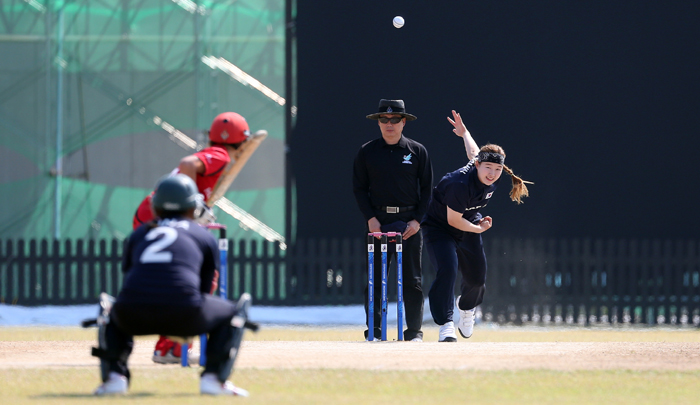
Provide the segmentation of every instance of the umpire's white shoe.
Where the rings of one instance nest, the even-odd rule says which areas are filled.
[[[94,395],[100,396],[107,395],[113,395],[126,394],[128,389],[128,381],[126,377],[122,375],[115,372],[110,372],[108,380],[101,385],[94,391]]]
[[[475,322],[475,308],[468,310],[463,310],[459,308],[459,300],[461,296],[456,299],[455,305],[459,311],[460,317],[458,323],[458,329],[461,336],[465,338],[470,338],[473,333],[473,329]]]
[[[213,395],[236,396],[248,397],[249,395],[248,391],[235,386],[231,381],[227,381],[222,384],[213,373],[205,373],[200,380],[200,394]]]
[[[455,333],[454,322],[450,321],[440,326],[439,335],[439,342],[457,342],[457,337]]]

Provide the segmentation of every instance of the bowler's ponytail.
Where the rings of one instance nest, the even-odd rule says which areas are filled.
[[[519,204],[523,203],[522,198],[529,196],[529,192],[525,184],[535,184],[524,180],[518,176],[507,166],[503,163],[503,167],[506,173],[510,175],[512,180],[512,188],[510,192],[510,196],[511,200]],[[502,162],[506,156],[503,148],[498,145],[492,144],[487,144],[480,149],[481,152],[501,154],[503,157],[500,161]]]
[[[510,195],[511,200],[517,202],[518,204],[522,203],[522,197],[526,197],[529,196],[529,192],[525,184],[534,184],[534,183],[526,181],[514,174],[512,170],[504,164],[504,170],[511,176],[512,182],[512,188],[509,195]]]

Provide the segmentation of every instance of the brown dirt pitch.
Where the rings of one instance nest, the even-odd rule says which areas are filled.
[[[681,371],[700,370],[700,335],[696,332],[670,332],[639,337],[640,332],[616,333],[602,338],[600,334],[574,331],[558,335],[547,332],[535,332],[534,336],[509,332],[477,331],[471,340],[460,339],[457,343],[439,343],[433,340],[436,331],[427,329],[425,342],[365,342],[357,339],[358,331],[342,333],[320,329],[306,331],[302,333],[285,333],[284,328],[279,328],[277,335],[261,336],[245,340],[236,365],[236,369],[345,369],[400,370],[460,369],[469,370],[516,370],[533,369],[565,371],[618,369],[637,370],[676,370]],[[95,345],[93,340],[6,340],[0,342],[0,369],[29,368],[95,367],[98,363],[96,358],[90,356],[90,347]],[[164,367],[153,363],[150,358],[155,343],[154,336],[137,340],[134,351],[129,361],[132,368]],[[291,340],[282,340],[288,335]]]

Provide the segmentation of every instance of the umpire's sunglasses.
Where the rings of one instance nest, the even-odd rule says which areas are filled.
[[[378,119],[380,123],[385,124],[389,122],[391,122],[391,124],[397,124],[404,118],[402,117],[394,117],[390,118],[384,117],[379,117]]]

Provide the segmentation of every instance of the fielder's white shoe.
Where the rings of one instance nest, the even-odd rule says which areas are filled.
[[[416,337],[410,340],[412,342],[423,342],[423,339],[419,337]]]
[[[475,308],[468,310],[463,310],[459,308],[459,300],[461,296],[456,299],[455,305],[459,311],[460,317],[458,323],[458,329],[461,336],[465,338],[470,338],[473,333],[473,329],[475,322]]]
[[[450,321],[440,326],[439,335],[439,342],[457,342],[457,337],[455,333],[454,322]]]
[[[222,383],[218,380],[214,374],[210,373],[205,373],[200,380],[200,394],[213,395],[236,396],[248,397],[249,393],[244,389],[237,387],[230,381]]]
[[[110,372],[108,380],[101,385],[94,391],[94,395],[100,396],[107,395],[113,395],[126,394],[128,387],[128,381],[126,377],[122,375],[115,372]]]

